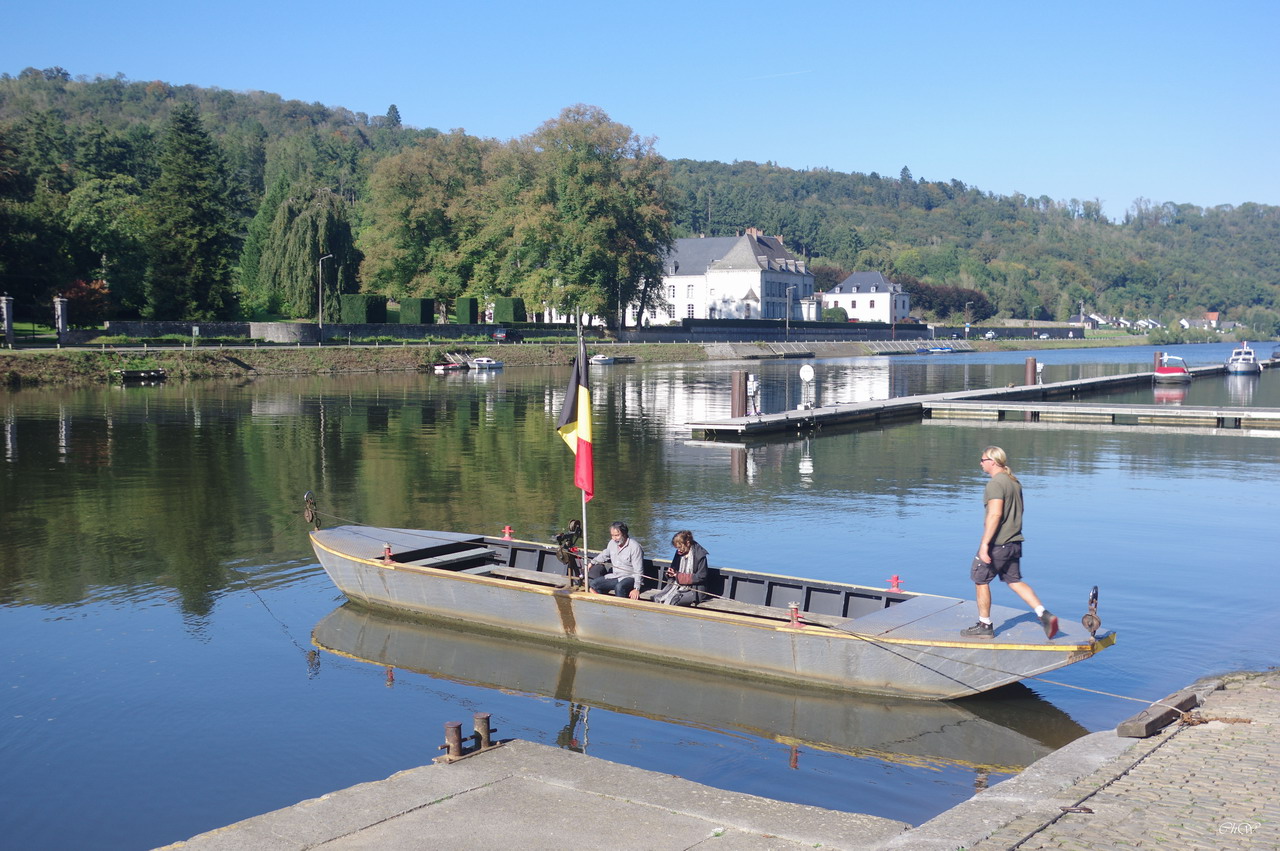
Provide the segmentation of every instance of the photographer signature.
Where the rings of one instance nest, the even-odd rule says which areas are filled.
[[[1261,828],[1261,822],[1249,822],[1225,822],[1221,824],[1218,829],[1219,834],[1228,834],[1251,835]]]

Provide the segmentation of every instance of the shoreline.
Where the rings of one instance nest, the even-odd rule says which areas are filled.
[[[117,384],[117,370],[165,370],[168,380],[185,381],[216,379],[242,380],[262,375],[312,375],[418,371],[443,361],[446,352],[495,355],[509,366],[558,366],[572,363],[575,345],[537,343],[499,344],[414,344],[301,346],[173,347],[32,348],[0,351],[0,386],[15,389]],[[623,353],[639,362],[664,363],[767,358],[775,356],[767,343],[682,343],[588,344],[587,352]],[[977,352],[1107,348],[1146,345],[1146,337],[1071,340],[967,341]],[[793,344],[812,348],[815,357],[886,356],[869,350],[860,342],[798,342]]]

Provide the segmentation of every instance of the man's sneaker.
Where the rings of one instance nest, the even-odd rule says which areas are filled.
[[[1052,639],[1058,634],[1059,628],[1059,624],[1057,616],[1046,610],[1038,617],[1048,639]]]
[[[994,637],[994,626],[980,621],[974,625],[961,631],[962,636],[969,637],[990,638]]]

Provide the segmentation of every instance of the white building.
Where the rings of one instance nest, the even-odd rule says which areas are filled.
[[[818,319],[814,292],[814,277],[803,260],[795,258],[784,246],[781,237],[766,236],[756,228],[748,228],[743,236],[678,239],[666,262],[663,294],[667,303],[665,320],[698,319],[785,319],[789,310],[792,321]],[[656,321],[664,319],[659,311]]]
[[[854,273],[821,295],[822,309],[843,308],[851,321],[893,323],[900,322],[908,317],[910,310],[910,296],[901,285],[889,281],[878,271]]]

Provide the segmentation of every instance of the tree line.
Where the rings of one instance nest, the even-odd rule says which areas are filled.
[[[1119,222],[1104,218],[1100,202],[996,195],[954,180],[916,179],[906,167],[896,176],[782,168],[770,163],[666,161],[647,140],[593,106],[572,106],[523,137],[502,141],[404,126],[394,104],[382,116],[282,99],[276,95],[110,78],[74,79],[62,68],[0,75],[0,287],[30,311],[60,293],[72,301],[72,321],[89,325],[109,316],[178,319],[313,317],[322,285],[327,320],[335,319],[339,293],[368,292],[395,298],[522,297],[532,312],[591,313],[617,324],[628,306],[646,310],[662,306],[662,259],[677,237],[733,235],[753,226],[783,237],[790,250],[808,259],[822,289],[853,271],[879,270],[911,291],[915,311],[936,319],[1003,317],[1063,320],[1080,309],[1167,321],[1213,309],[1266,335],[1280,332],[1280,208],[1250,203],[1207,208],[1137,199]]]

